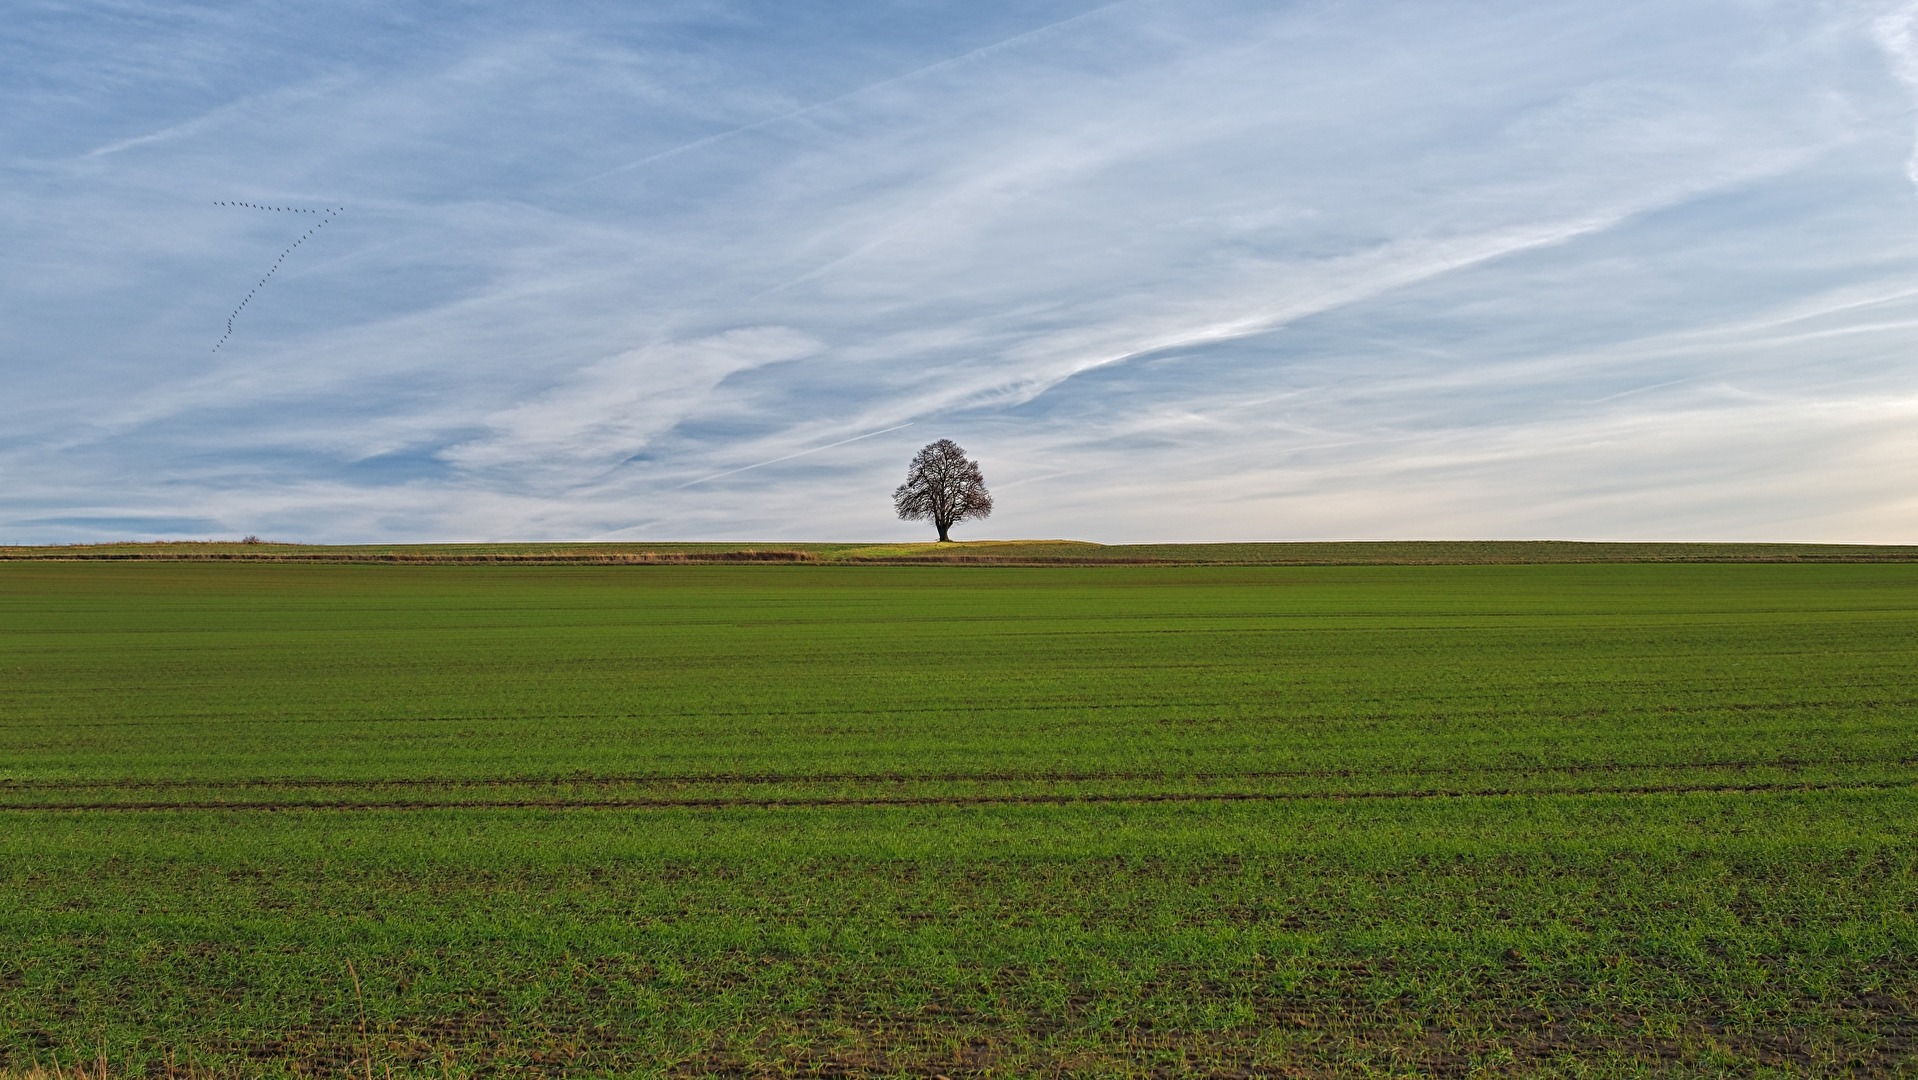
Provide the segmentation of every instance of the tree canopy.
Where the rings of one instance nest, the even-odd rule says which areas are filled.
[[[977,462],[968,459],[962,447],[948,439],[940,439],[923,447],[910,462],[906,482],[894,491],[894,502],[899,518],[906,520],[931,520],[937,530],[939,542],[949,541],[949,528],[963,520],[985,518],[991,514],[993,503]]]

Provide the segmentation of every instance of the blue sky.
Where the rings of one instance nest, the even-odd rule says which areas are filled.
[[[999,509],[956,535],[1145,540],[1528,537],[1918,542],[1918,123],[1918,4],[1819,2],[1124,2],[209,4],[15,2],[0,37],[0,543],[242,535],[313,541],[532,539],[891,539],[930,534],[891,517],[889,495],[918,445],[950,436],[981,461]],[[341,212],[330,218],[215,205],[233,201]],[[229,312],[253,291],[219,351]]]

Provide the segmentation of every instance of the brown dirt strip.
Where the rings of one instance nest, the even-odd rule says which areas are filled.
[[[1794,769],[1876,766],[1903,768],[1918,766],[1918,756],[1890,759],[1849,758],[1533,764],[1501,764],[1361,769],[1345,768],[1279,770],[1172,772],[1123,771],[1020,773],[814,773],[567,775],[540,777],[353,778],[123,779],[0,779],[0,792],[41,790],[320,789],[442,787],[449,788],[561,786],[611,787],[668,784],[747,785],[845,783],[1081,783],[1137,781],[1196,781],[1364,778],[1382,776],[1439,776],[1469,774],[1568,774],[1649,771],[1717,771],[1769,768]]]
[[[1184,792],[858,797],[623,799],[344,801],[312,802],[262,801],[246,802],[0,803],[0,811],[64,812],[237,811],[329,811],[528,809],[803,809],[807,808],[1186,803],[1207,802],[1321,802],[1599,796],[1637,796],[1886,790],[1918,786],[1918,779],[1907,778],[1898,780],[1841,782],[1689,785],[1679,784],[1592,788],[1496,788],[1449,790],[1318,792]]]
[[[1270,556],[1238,559],[1164,556],[930,555],[828,555],[796,550],[760,550],[705,552],[569,553],[485,553],[165,551],[86,551],[0,550],[0,562],[203,562],[353,564],[682,565],[756,563],[877,566],[1111,567],[1249,567],[1669,564],[1877,564],[1918,562],[1918,554],[1908,550],[1801,552],[1629,553],[1569,552],[1488,554],[1473,552],[1420,556],[1383,554],[1363,556]]]
[[[1876,554],[1753,554],[1601,556],[1469,557],[1384,557],[1362,558],[1314,557],[1219,560],[1137,557],[1102,558],[981,556],[846,556],[818,561],[823,565],[992,566],[1040,568],[1053,567],[1134,566],[1289,567],[1527,565],[1702,564],[1876,564],[1915,562],[1918,557],[1900,553]]]
[[[745,717],[778,720],[806,717],[829,717],[844,721],[923,714],[925,708],[893,707],[852,711],[828,708],[736,709],[660,712],[485,714],[376,716],[360,722],[387,724],[413,724],[596,720],[689,721]],[[1705,713],[1798,712],[1831,708],[1874,709],[1918,707],[1918,698],[1827,698],[1784,701],[1715,702],[1707,706],[1684,704],[1641,704],[1556,710],[1549,713],[1526,709],[1527,716],[1566,720],[1617,716],[1669,716]],[[108,729],[151,726],[154,719],[117,717],[109,719],[42,718],[7,722],[12,731],[55,729]],[[1065,701],[1021,703],[1014,711],[1035,713],[1140,710],[1157,707],[1158,703]],[[1300,723],[1392,721],[1406,719],[1406,712],[1370,711],[1332,714],[1317,713],[1281,718],[1268,716],[1251,719]],[[1463,707],[1441,711],[1421,710],[1423,718],[1480,718],[1512,714],[1519,710],[1482,707]],[[252,723],[257,718],[241,716],[212,717],[201,714],[182,714],[160,718],[159,723],[187,720],[235,724]],[[1247,721],[1211,718],[1159,717],[1149,720],[1164,726],[1190,726],[1209,723],[1241,723]],[[1216,708],[1236,704],[1230,701],[1180,701],[1178,709]]]
[[[0,561],[35,562],[237,562],[256,563],[399,564],[660,565],[749,563],[820,563],[818,555],[799,551],[736,551],[701,553],[504,553],[476,554],[340,553],[146,552],[90,552],[34,553],[0,552]]]

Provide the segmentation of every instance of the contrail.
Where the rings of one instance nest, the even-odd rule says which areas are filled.
[[[872,91],[954,65],[1092,17],[1110,9],[1134,2],[1134,0],[1115,0],[1075,16],[1044,25],[908,72],[882,80],[794,110],[701,138],[610,169],[557,189],[563,191],[592,183],[743,134],[822,110]]]
[[[905,427],[913,426],[913,421],[863,434],[846,439],[738,468],[714,474],[684,483],[671,490],[677,490],[764,466],[781,462],[901,429]]]

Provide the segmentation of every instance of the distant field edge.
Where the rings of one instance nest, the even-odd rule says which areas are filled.
[[[122,562],[131,561],[195,562],[588,565],[703,565],[726,564],[1022,566],[1297,566],[1635,563],[1918,563],[1918,545],[1676,542],[1494,541],[1397,541],[1128,544],[1107,545],[1078,541],[984,541],[943,544],[773,543],[485,543],[393,545],[326,545],[207,541],[141,542],[35,546],[0,546],[0,561]]]

